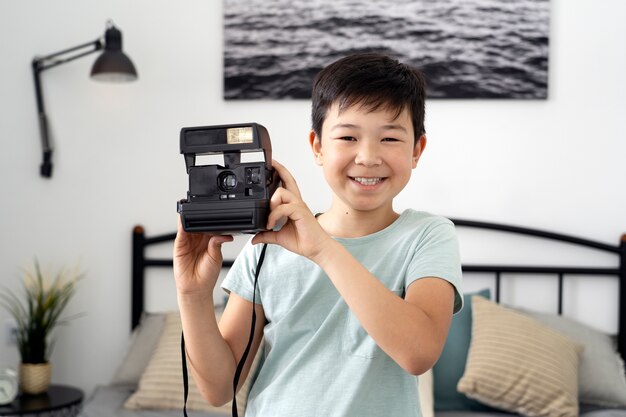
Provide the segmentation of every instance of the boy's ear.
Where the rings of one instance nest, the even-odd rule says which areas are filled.
[[[413,168],[416,168],[418,162],[420,157],[422,154],[426,146],[427,140],[425,135],[421,135],[420,137],[415,144],[413,152]]]
[[[321,140],[312,129],[309,134],[309,142],[315,159],[315,163],[320,166],[322,165],[322,149]]]

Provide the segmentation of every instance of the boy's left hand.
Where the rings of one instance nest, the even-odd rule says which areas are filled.
[[[270,214],[268,218],[267,231],[258,233],[252,240],[252,244],[263,243],[277,244],[288,250],[311,259],[321,252],[331,238],[322,228],[313,214],[303,201],[295,179],[287,169],[273,159],[272,164],[277,171],[282,181],[282,186],[277,189],[270,200]],[[286,223],[277,231],[270,230],[285,219]]]

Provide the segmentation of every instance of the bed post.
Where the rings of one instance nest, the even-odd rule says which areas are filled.
[[[623,359],[626,361],[626,233],[624,233],[620,241],[619,250],[619,307],[618,325],[617,347]]]
[[[133,230],[132,241],[132,266],[131,311],[131,331],[138,325],[144,308],[144,252],[145,233],[143,227],[139,226],[135,226]]]

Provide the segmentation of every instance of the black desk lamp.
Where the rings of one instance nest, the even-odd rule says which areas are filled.
[[[122,35],[109,19],[104,37],[104,43],[99,39],[42,57],[35,57],[32,62],[32,67],[34,78],[39,121],[39,126],[43,151],[43,161],[40,168],[40,175],[49,179],[52,174],[52,153],[41,87],[40,72],[98,51],[104,48],[103,53],[97,58],[91,70],[91,78],[102,81],[124,82],[137,80],[138,75],[132,62],[122,51]]]

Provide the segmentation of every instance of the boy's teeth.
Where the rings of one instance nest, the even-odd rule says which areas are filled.
[[[354,180],[359,183],[363,185],[374,185],[380,182],[381,180],[381,178],[370,178],[358,177],[354,177]]]

